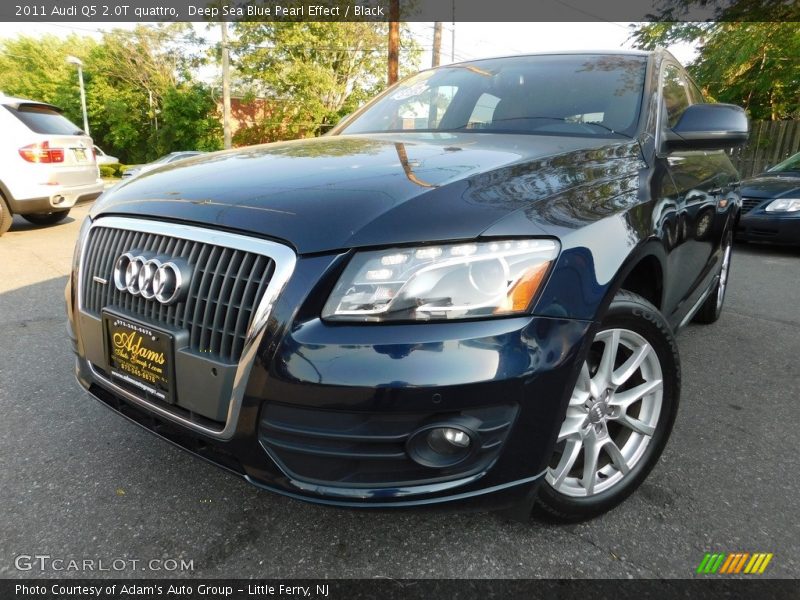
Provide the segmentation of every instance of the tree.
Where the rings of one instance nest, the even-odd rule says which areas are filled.
[[[67,64],[66,57],[70,55],[78,57],[85,62],[96,45],[93,39],[74,35],[64,38],[48,35],[37,38],[23,35],[16,38],[0,40],[0,90],[6,94],[51,103],[64,109],[66,116],[76,123],[82,123],[82,111],[78,94],[78,76],[74,66]]]
[[[383,23],[359,22],[242,22],[235,25],[237,39],[232,42],[233,58],[240,80],[252,95],[266,97],[272,104],[268,120],[259,125],[263,142],[322,133],[385,86],[387,25]],[[405,35],[405,71],[415,68],[419,58],[418,46]]]
[[[171,151],[192,149],[213,150],[221,147],[221,133],[210,89],[196,81],[193,74],[201,59],[191,51],[195,38],[185,23],[158,27],[137,27],[134,31],[114,30],[104,34],[100,43],[89,37],[71,35],[64,39],[49,35],[37,38],[26,36],[0,41],[0,89],[7,94],[51,103],[62,108],[69,119],[76,123],[82,123],[77,74],[74,67],[66,63],[66,56],[73,55],[83,60],[87,94],[87,109],[94,142],[126,163],[145,162]]]
[[[797,64],[800,53],[800,27],[795,23],[759,22],[720,22],[698,23],[656,22],[637,26],[631,36],[637,48],[650,49],[679,41],[693,41],[699,43],[699,56],[687,68],[706,94],[715,100],[745,106],[753,119],[768,120],[800,118],[800,69]]]
[[[121,148],[129,162],[145,162],[174,150],[213,150],[221,147],[221,131],[215,114],[216,106],[209,89],[194,81],[192,72],[198,65],[198,58],[187,50],[186,43],[192,43],[183,24],[155,28],[140,26],[133,31],[114,30],[104,35],[102,44],[96,47],[90,58],[92,76],[90,80],[90,114],[102,138],[110,142],[111,148]]]
[[[217,106],[209,88],[198,83],[183,83],[168,89],[162,100],[162,124],[156,137],[160,155],[179,149],[191,149],[207,151],[222,149],[222,126],[216,112]]]

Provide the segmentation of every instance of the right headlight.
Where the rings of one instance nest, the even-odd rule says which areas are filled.
[[[322,317],[329,320],[376,321],[443,320],[513,315],[527,312],[559,252],[559,243],[549,239],[515,239],[494,241],[436,245],[358,252],[353,256],[324,307]]]
[[[77,272],[81,256],[81,252],[85,239],[92,224],[91,218],[87,215],[82,222],[74,247],[72,261],[72,269],[73,273]]]
[[[800,211],[800,199],[779,199],[773,201],[765,208],[766,212],[795,212]]]

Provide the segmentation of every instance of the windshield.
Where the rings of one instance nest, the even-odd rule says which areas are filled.
[[[636,129],[641,103],[646,64],[646,57],[617,55],[543,55],[484,60],[421,72],[393,87],[344,128],[343,134],[409,131],[462,131],[603,137],[632,136]]]
[[[800,172],[800,153],[797,153],[784,161],[776,165],[768,170],[768,172]]]

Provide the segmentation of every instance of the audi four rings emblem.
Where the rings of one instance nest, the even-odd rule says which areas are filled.
[[[114,283],[116,288],[121,291],[126,291],[135,296],[139,295],[148,300],[154,299],[163,305],[169,305],[184,299],[188,288],[191,271],[189,265],[181,259],[164,258],[136,251],[130,251],[122,254],[117,260],[114,267]]]

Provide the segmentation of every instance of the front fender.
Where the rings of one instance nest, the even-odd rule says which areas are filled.
[[[624,280],[642,259],[652,255],[657,261],[663,275],[666,269],[666,251],[661,241],[650,233],[652,210],[650,202],[633,206],[630,210],[611,215],[569,230],[563,228],[558,232],[562,250],[546,285],[533,310],[535,315],[557,318],[567,318],[596,321],[600,319]],[[532,228],[528,223],[528,231],[547,231],[542,227]],[[513,227],[513,234],[521,234],[523,227]],[[494,227],[491,235],[501,235],[500,228]],[[516,217],[521,220],[527,219],[523,213]]]

